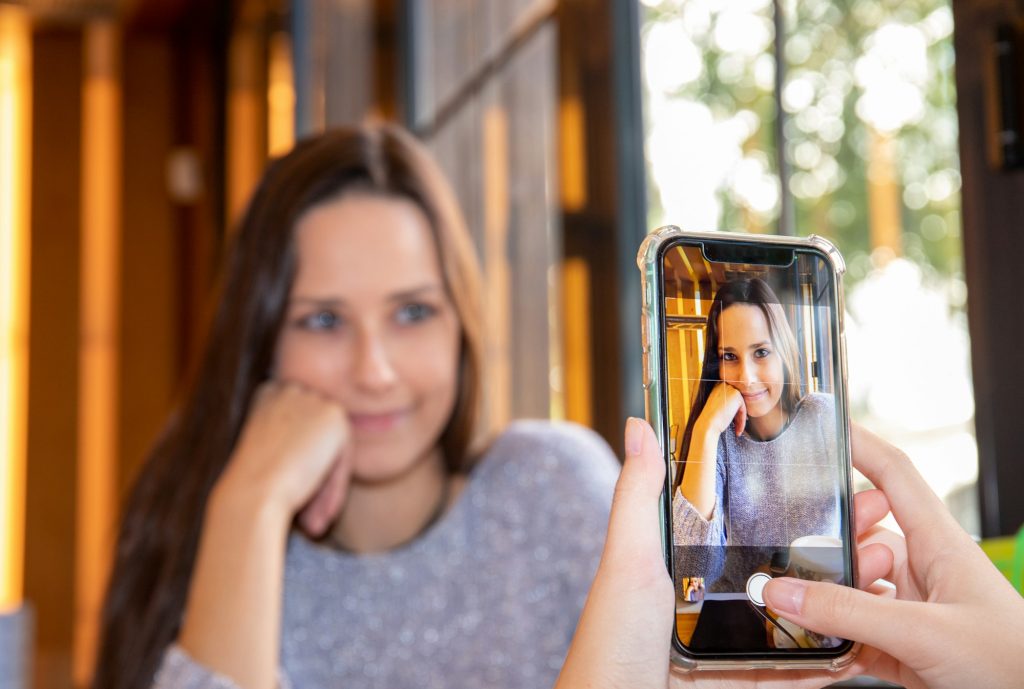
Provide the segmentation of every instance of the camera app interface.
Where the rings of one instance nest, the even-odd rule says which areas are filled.
[[[846,531],[843,488],[846,484],[840,403],[836,397],[839,378],[833,278],[827,262],[815,252],[783,250],[785,260],[766,265],[709,260],[700,244],[670,246],[664,257],[664,344],[667,367],[666,394],[668,413],[667,450],[670,454],[672,530],[678,640],[691,651],[711,653],[832,650],[846,642],[811,632],[775,616],[760,600],[760,590],[770,577],[787,576],[849,584],[843,538]]]

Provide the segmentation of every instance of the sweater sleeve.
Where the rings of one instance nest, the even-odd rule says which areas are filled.
[[[716,500],[709,519],[705,519],[678,489],[673,496],[672,513],[672,526],[677,594],[681,595],[680,583],[682,577],[705,577],[707,587],[719,577],[724,566],[727,537],[725,525],[725,465],[723,453],[724,449],[720,443],[718,450],[716,465]]]
[[[544,621],[544,628],[537,630],[538,646],[558,650],[548,661],[553,667],[561,665],[597,569],[605,541],[614,489],[621,465],[606,442],[591,430],[572,423],[520,420],[511,424],[492,449],[492,460],[480,468],[488,472],[477,479],[495,487],[491,497],[495,505],[506,501],[509,506],[492,517],[503,524],[509,539],[508,558],[530,565],[520,570],[520,576],[532,582],[523,594],[542,590],[557,591],[558,610],[547,610],[537,614],[531,624]]]
[[[673,499],[673,537],[675,546],[721,546],[726,544],[725,521],[723,516],[725,497],[725,450],[724,443],[720,441],[717,450],[716,457],[715,502],[710,519],[705,519],[682,493],[681,490],[676,490]]]
[[[194,660],[185,650],[175,643],[170,646],[165,652],[152,685],[152,689],[240,689],[234,681],[210,669]],[[282,669],[278,677],[278,689],[291,689],[291,685]]]

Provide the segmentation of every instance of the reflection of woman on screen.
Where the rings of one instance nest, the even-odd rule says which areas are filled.
[[[836,463],[836,426],[833,397],[822,393],[801,394],[797,343],[776,295],[764,281],[756,278],[725,283],[718,291],[709,312],[701,379],[685,431],[680,454],[686,461],[674,482],[673,527],[675,546],[786,546],[803,535],[840,535]],[[678,576],[706,576],[712,581],[721,575],[725,554],[719,547],[688,548],[677,565]],[[733,573],[744,580],[752,571]]]

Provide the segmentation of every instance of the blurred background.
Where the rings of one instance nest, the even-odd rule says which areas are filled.
[[[642,415],[637,247],[648,230],[660,225],[827,237],[846,256],[850,395],[855,418],[904,448],[970,533],[988,538],[1015,533],[1024,521],[1024,464],[1017,459],[1024,378],[1024,309],[1019,274],[1024,253],[1023,10],[1011,0],[51,0],[0,4],[0,686],[85,687],[90,676],[96,625],[121,499],[172,408],[190,362],[200,347],[222,259],[236,221],[266,162],[305,135],[371,117],[401,122],[428,144],[455,185],[486,273],[489,417],[495,427],[520,416],[570,419],[593,427],[618,449],[625,415]]]

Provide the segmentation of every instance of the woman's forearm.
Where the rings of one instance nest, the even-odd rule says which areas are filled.
[[[215,489],[209,501],[178,644],[197,662],[231,679],[244,689],[275,689],[278,677],[284,554],[290,518],[260,496]]]
[[[716,503],[716,480],[718,435],[712,438],[696,425],[691,435],[691,440],[680,489],[683,495],[693,506],[696,511],[706,520],[710,519]]]

